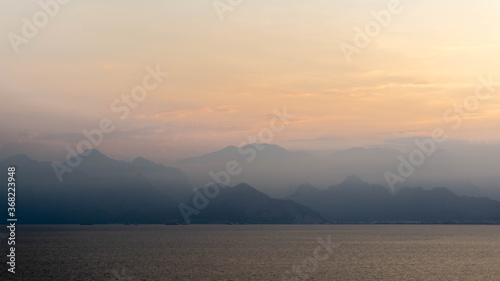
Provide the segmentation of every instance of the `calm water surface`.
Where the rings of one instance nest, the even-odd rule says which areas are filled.
[[[500,226],[377,225],[201,225],[179,226],[151,225],[105,225],[79,226],[21,226],[17,228],[16,276],[6,272],[7,247],[5,238],[0,238],[0,244],[2,269],[0,280],[31,280],[35,281],[54,280],[284,280],[500,280]],[[327,241],[328,236],[339,247],[332,247],[328,253],[317,240]],[[6,233],[4,225],[1,233]]]

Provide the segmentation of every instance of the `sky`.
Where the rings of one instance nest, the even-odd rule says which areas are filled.
[[[64,159],[67,146],[73,147],[86,138],[81,131],[97,129],[103,117],[111,119],[116,129],[103,135],[103,140],[96,148],[108,155],[121,159],[130,159],[140,156],[164,163],[217,150],[229,145],[239,145],[268,128],[276,109],[294,115],[281,132],[274,132],[272,142],[290,150],[339,150],[357,146],[366,147],[386,145],[395,139],[430,136],[434,128],[443,128],[451,139],[496,146],[500,141],[500,90],[483,100],[472,110],[465,112],[460,128],[452,129],[453,123],[442,118],[444,114],[474,95],[481,78],[491,75],[493,81],[500,81],[500,38],[498,34],[500,1],[400,0],[399,13],[391,14],[391,21],[372,36],[368,36],[370,42],[347,60],[340,46],[345,43],[355,47],[356,28],[364,29],[374,18],[373,12],[387,11],[389,1],[274,0],[229,1],[237,4],[220,15],[213,4],[228,8],[228,1],[200,0],[184,1],[137,1],[125,0],[91,1],[74,0],[62,5],[34,35],[14,47],[11,35],[23,36],[24,16],[29,21],[42,10],[37,1],[0,1],[0,94],[3,101],[0,105],[0,158],[23,152],[36,160]],[[123,119],[111,109],[113,102],[143,83],[148,67],[170,73]]]

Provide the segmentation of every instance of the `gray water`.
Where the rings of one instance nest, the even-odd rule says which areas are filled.
[[[285,280],[500,280],[500,226],[414,225],[191,225],[187,226],[143,225],[108,225],[74,226],[22,226],[17,229],[16,274],[6,273],[7,249],[5,237],[0,242],[2,270],[0,280],[31,280],[35,281],[54,280]],[[317,241],[318,239],[331,246],[328,251]],[[7,232],[2,226],[1,234]],[[328,235],[333,243],[328,244]],[[301,272],[294,272],[294,268]]]

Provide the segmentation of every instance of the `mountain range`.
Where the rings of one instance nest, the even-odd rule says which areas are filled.
[[[334,223],[473,223],[500,223],[500,202],[487,198],[477,198],[457,195],[448,189],[443,187],[426,190],[419,188],[402,188],[393,194],[386,188],[380,185],[365,183],[357,176],[350,176],[340,184],[331,186],[325,190],[320,190],[308,184],[302,185],[292,194],[287,198],[308,207],[318,212],[328,221]]]
[[[131,163],[112,159],[95,150],[80,155],[84,161],[70,173],[65,173],[62,183],[58,181],[50,162],[42,162],[31,159],[25,155],[17,155],[0,161],[0,168],[6,171],[8,166],[16,166],[16,211],[21,223],[38,224],[111,223],[184,223],[179,207],[179,203],[188,202],[193,196],[192,188],[185,175],[177,168],[166,167],[138,157]],[[291,201],[274,199],[247,185],[241,184],[234,187],[225,187],[218,197],[197,217],[192,221],[203,223],[230,222],[253,223],[319,223],[324,222],[320,215],[306,207]],[[0,196],[1,204],[7,210],[7,193],[2,193]],[[3,173],[0,180],[7,183],[7,173]]]
[[[194,208],[195,193],[193,187],[205,186],[190,183],[191,178],[179,168],[169,167],[139,157],[130,162],[115,160],[93,149],[81,156],[83,160],[71,173],[66,173],[60,183],[52,167],[52,163],[34,160],[25,155],[16,155],[0,161],[0,169],[7,171],[7,166],[16,166],[16,211],[21,223],[47,224],[58,223],[185,223],[184,218],[179,208],[181,203]],[[401,188],[394,194],[382,185],[365,183],[359,176],[347,176],[344,180],[325,189],[318,188],[311,184],[301,184],[280,200],[263,191],[274,188],[260,185],[258,189],[252,184],[240,183],[221,186],[217,196],[208,199],[209,203],[189,218],[194,223],[299,223],[303,224],[318,223],[500,223],[500,202],[487,198],[478,198],[459,195],[444,187],[432,188]],[[230,158],[241,163],[242,171],[250,167],[243,164],[259,163],[246,171],[256,172],[257,183],[264,184],[267,179],[259,181],[266,168],[272,173],[276,171],[286,174],[287,170],[280,166],[281,161],[298,163],[300,159],[311,164],[317,157],[305,152],[291,152],[274,145],[249,145],[243,148],[229,147],[222,152],[181,161],[179,165],[196,165],[201,162],[208,164],[223,162]],[[356,163],[356,157],[348,158],[353,152],[364,156],[365,150],[347,151],[342,156]],[[7,209],[7,193],[0,193],[1,206]],[[297,183],[306,172],[295,174],[288,172]],[[240,152],[256,150],[255,159],[247,161],[252,154]],[[0,177],[1,182],[7,183],[7,173],[2,173]],[[370,153],[383,153],[378,150]],[[236,176],[233,181],[241,180]],[[201,187],[197,192],[204,192]]]
[[[238,163],[242,170],[239,174],[231,177],[230,185],[246,182],[259,190],[276,198],[283,198],[289,195],[304,183],[309,183],[321,189],[325,189],[333,184],[342,182],[345,178],[351,175],[358,175],[372,183],[387,186],[385,172],[390,171],[396,173],[400,163],[399,156],[408,159],[408,154],[392,148],[352,148],[331,153],[314,153],[302,151],[289,151],[277,145],[269,144],[249,144],[242,147],[229,146],[217,151],[195,157],[180,160],[175,163],[188,177],[194,186],[201,186],[213,180],[210,176],[211,172],[216,173],[226,170],[227,163],[232,162]],[[445,186],[459,195],[476,196],[489,196],[500,200],[500,193],[496,192],[494,186],[487,191],[477,187],[457,163],[463,163],[462,157],[457,156],[442,149],[436,149],[435,153],[426,159],[425,164],[420,166],[404,183],[398,183],[395,187],[400,188],[407,186],[429,189],[438,186]]]

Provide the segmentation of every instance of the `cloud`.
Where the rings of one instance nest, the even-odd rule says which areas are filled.
[[[145,120],[149,120],[162,119],[160,120],[169,119],[179,119],[191,117],[195,117],[204,115],[219,114],[231,114],[240,112],[233,107],[225,105],[221,105],[221,106],[192,108],[180,109],[169,110],[165,111],[161,111],[151,114],[140,114],[133,116],[134,119]]]
[[[82,133],[70,132],[61,132],[57,133],[44,133],[30,134],[35,137],[31,137],[32,139],[45,141],[48,140],[54,140],[63,141],[69,143],[73,143],[81,141],[84,137]]]
[[[401,88],[406,88],[404,89],[413,88],[441,88],[447,86],[451,86],[455,84],[438,84],[423,82],[416,82],[414,83],[391,83],[383,84],[368,86],[353,86],[341,88],[337,88],[325,89],[324,92],[335,93],[343,94],[351,92],[366,91],[375,91],[388,89]]]
[[[321,138],[307,139],[295,139],[287,140],[290,142],[315,142],[332,141],[337,140],[340,138],[330,137],[319,137]]]

